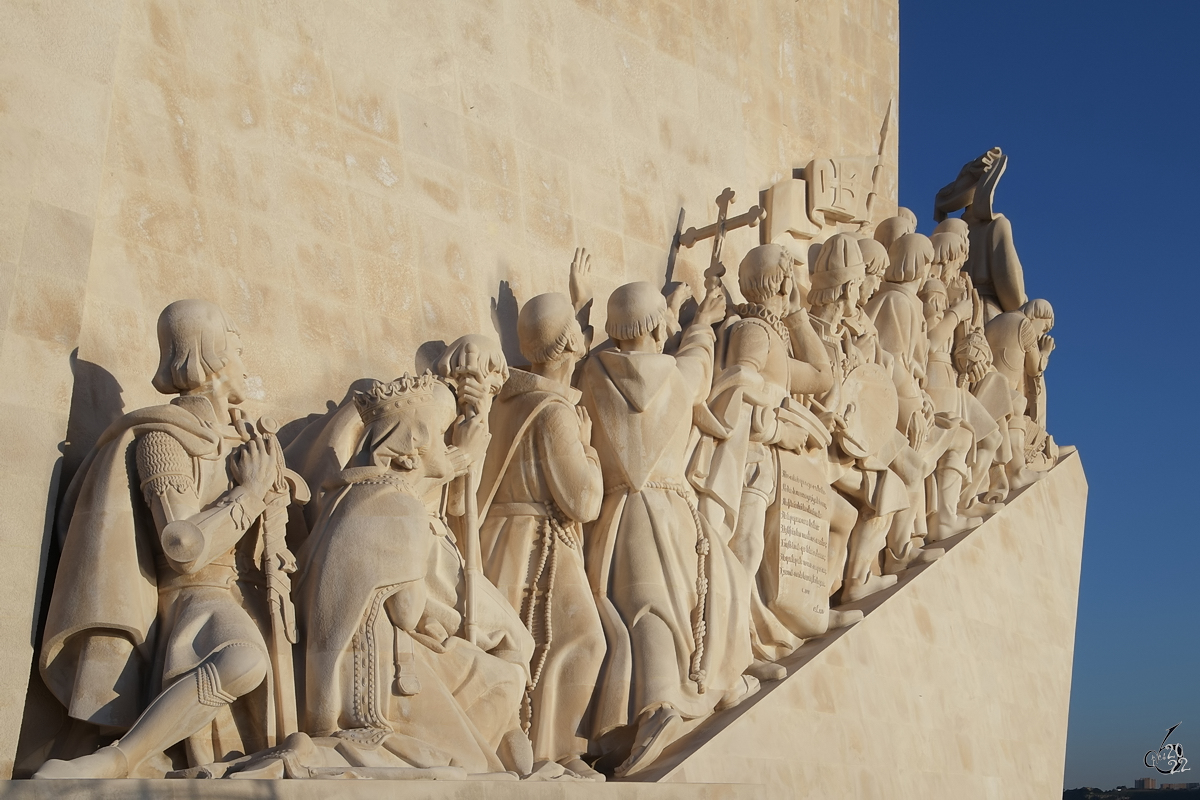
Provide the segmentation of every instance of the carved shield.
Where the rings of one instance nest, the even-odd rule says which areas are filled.
[[[848,454],[857,458],[863,458],[878,452],[892,440],[898,414],[898,400],[895,387],[888,371],[881,365],[870,363],[855,368],[845,379],[842,389],[843,406],[841,410],[846,420],[846,433],[841,442],[842,449]]]

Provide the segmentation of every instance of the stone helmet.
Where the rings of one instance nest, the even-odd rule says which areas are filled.
[[[811,278],[813,290],[838,287],[857,279],[865,278],[865,264],[857,237],[848,233],[841,233],[833,236],[824,243],[813,266]]]

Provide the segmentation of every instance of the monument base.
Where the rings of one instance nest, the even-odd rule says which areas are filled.
[[[1087,485],[1078,454],[1072,453],[975,531],[945,542],[949,552],[939,561],[907,571],[896,586],[856,604],[868,616],[858,624],[810,641],[783,662],[790,675],[736,708],[716,715],[670,748],[633,783],[412,782],[386,788],[375,781],[341,781],[334,792],[325,781],[13,781],[0,786],[0,799],[43,800],[222,797],[227,798],[371,798],[402,791],[405,797],[435,800],[562,798],[640,800],[755,798],[947,798],[1061,798]]]
[[[859,624],[810,641],[783,662],[790,675],[738,707],[708,720],[704,728],[675,744],[641,779],[693,785],[713,782],[763,784],[759,797],[867,798],[1014,798],[1061,798],[1087,485],[1078,454],[1073,452],[978,529],[944,543],[949,550],[939,561],[906,571],[896,586],[853,605],[868,614]]]

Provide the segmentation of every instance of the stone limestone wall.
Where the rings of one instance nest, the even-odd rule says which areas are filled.
[[[520,0],[357,2],[350,0],[94,0],[87,2],[0,3],[0,432],[5,510],[0,519],[0,776],[11,770],[36,640],[35,606],[47,570],[53,500],[101,430],[124,411],[161,402],[148,383],[156,364],[155,319],[166,303],[189,295],[218,301],[241,328],[257,397],[250,414],[268,410],[283,421],[321,410],[360,376],[390,378],[410,368],[421,345],[512,323],[511,298],[566,288],[567,268],[577,245],[593,252],[599,328],[608,291],[629,279],[661,280],[681,206],[695,226],[715,219],[714,197],[727,185],[739,193],[735,213],[758,201],[759,192],[816,156],[872,155],[890,102],[898,100],[897,0],[589,0]],[[704,244],[680,256],[673,276],[698,288],[709,250]],[[895,121],[884,154],[884,211],[895,201]],[[735,265],[758,233],[742,230],[729,237],[725,261]]]
[[[906,572],[897,586],[861,601],[867,619],[837,634],[811,641],[782,661],[790,676],[747,703],[710,720],[697,738],[680,740],[646,774],[644,779],[689,784],[763,782],[764,797],[881,798],[1056,800],[1062,792],[1075,627],[1088,486],[1078,454],[1070,455],[976,530],[958,539],[941,560]]]

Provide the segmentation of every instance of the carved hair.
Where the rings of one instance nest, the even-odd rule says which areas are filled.
[[[934,254],[933,247],[928,237],[917,233],[909,233],[897,239],[889,249],[889,266],[885,274],[885,280],[894,283],[905,283],[918,280],[925,274],[933,260]]]
[[[1054,313],[1051,305],[1046,299],[1033,299],[1021,306],[1020,311],[1029,319],[1042,319],[1050,321],[1052,327],[1054,323]]]
[[[885,273],[889,263],[888,255],[886,247],[878,241],[872,238],[860,238],[859,245],[862,256],[864,260],[865,272],[869,275],[881,276]]]
[[[542,364],[556,361],[569,351],[582,352],[582,336],[569,299],[560,293],[546,293],[530,299],[521,309],[518,316],[517,329],[521,354],[533,364]]]
[[[787,248],[778,244],[767,244],[752,248],[742,260],[739,266],[739,288],[748,302],[761,304],[778,295],[786,279],[792,275],[793,258]]]
[[[614,341],[634,339],[643,335],[652,334],[661,326],[665,325],[667,310],[665,298],[653,285],[647,282],[631,282],[615,289],[608,299],[605,331]]]
[[[810,289],[807,298],[810,307],[819,307],[829,305],[841,301],[845,296],[848,290],[849,282],[832,287],[818,288]]]
[[[219,306],[209,301],[194,299],[172,302],[160,314],[157,325],[160,353],[159,365],[151,384],[162,394],[182,393],[199,389],[227,364],[230,335],[238,336],[238,331]]]
[[[884,220],[875,228],[874,239],[890,250],[891,245],[902,236],[914,232],[915,226],[910,220],[902,216],[896,216]]]
[[[968,242],[964,237],[956,233],[946,232],[935,232],[930,239],[934,252],[933,264],[945,264],[963,258],[967,255]]]

